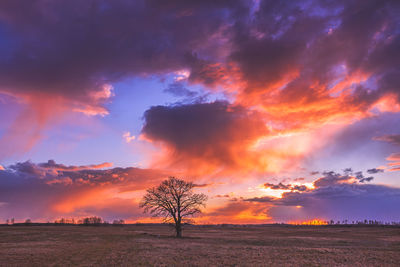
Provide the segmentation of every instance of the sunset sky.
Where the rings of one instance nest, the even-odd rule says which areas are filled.
[[[157,185],[170,175],[196,183],[195,191],[207,194],[209,199],[202,215],[196,218],[197,223],[250,223],[301,222],[315,219],[400,221],[400,2],[379,0],[307,1],[171,0],[1,0],[0,9],[0,222],[8,219],[41,221],[97,215],[107,220],[122,219],[131,222],[155,222],[137,206],[145,189]]]

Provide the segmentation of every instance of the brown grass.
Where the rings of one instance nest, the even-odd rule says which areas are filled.
[[[380,227],[342,227],[294,226],[220,227],[214,226],[210,227],[188,226],[184,229],[184,239],[173,238],[173,229],[167,226],[127,225],[123,227],[45,226],[8,226],[0,227],[0,266],[146,266],[150,265],[163,266],[400,266],[400,228]]]

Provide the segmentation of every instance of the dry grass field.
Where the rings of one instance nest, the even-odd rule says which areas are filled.
[[[0,227],[0,266],[154,266],[321,266],[400,266],[400,228],[359,226],[353,227],[299,226],[281,226],[277,225],[250,227],[213,227],[185,226],[183,239],[173,238],[173,230],[169,226],[145,225],[126,225],[122,227],[108,226],[6,226]]]

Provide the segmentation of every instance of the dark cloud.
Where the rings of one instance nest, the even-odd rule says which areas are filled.
[[[0,87],[22,92],[31,91],[50,92],[75,97],[86,97],[88,92],[95,90],[104,83],[109,83],[133,75],[151,73],[159,73],[178,69],[187,66],[185,55],[197,50],[206,51],[208,55],[213,53],[215,45],[210,41],[209,36],[219,33],[226,24],[231,13],[241,5],[239,1],[215,3],[207,1],[174,1],[166,4],[161,1],[126,1],[122,0],[110,1],[73,1],[49,3],[43,0],[28,1],[24,0],[11,1],[5,0],[0,5],[0,21],[2,29],[6,29],[3,34],[8,44],[7,54],[1,57]]]
[[[279,183],[279,184],[266,183],[265,182],[264,187],[269,188],[275,190],[286,190],[299,191],[303,191],[307,190],[307,187],[303,185],[295,185]],[[304,178],[303,179],[304,181]]]
[[[304,185],[295,185],[292,187],[292,191],[305,191],[309,189]]]
[[[371,168],[373,169],[368,169],[367,172],[369,174],[374,174],[384,172],[384,170],[383,169]]]
[[[39,163],[38,166],[47,169],[59,170],[66,171],[73,171],[89,169],[98,169],[103,168],[112,167],[112,163],[107,163],[87,165],[79,166],[67,166],[63,164],[58,164],[53,160],[48,160],[48,162],[46,163]],[[33,164],[28,161],[24,163],[21,164],[28,164],[32,165]],[[22,163],[16,163],[18,164],[14,166],[16,166]]]
[[[266,183],[265,182],[264,187],[276,190],[279,189],[283,190],[287,190],[291,188],[291,185],[287,185],[280,183],[278,184]]]
[[[351,174],[353,172],[352,168],[346,168],[342,171],[346,174]]]
[[[204,187],[208,187],[214,184],[211,184],[213,183],[209,184],[194,184],[194,187],[203,188]]]
[[[254,202],[267,203],[272,203],[277,199],[274,197],[265,196],[263,197],[257,197],[245,199],[244,201]]]
[[[144,116],[145,122],[141,133],[148,139],[160,143],[170,149],[169,161],[173,164],[190,164],[191,160],[196,164],[203,162],[213,165],[228,167],[237,167],[250,163],[249,167],[257,165],[257,152],[253,152],[249,151],[249,147],[260,137],[268,133],[268,130],[260,114],[254,111],[247,110],[239,106],[232,106],[225,102],[217,101],[210,103],[204,103],[183,105],[167,106],[155,106],[146,111]]]
[[[361,171],[355,172],[350,168],[344,170],[344,174],[336,173],[332,171],[326,171],[322,173],[325,176],[314,181],[314,186],[317,187],[334,185],[339,183],[351,181],[353,178],[354,180],[353,184],[354,183],[361,183],[368,182],[374,179],[372,178],[374,177],[365,177]]]
[[[359,172],[354,172],[355,178],[358,179],[358,180],[360,183],[369,182],[373,180],[374,178],[372,176],[368,177],[365,177],[361,171],[357,171]]]

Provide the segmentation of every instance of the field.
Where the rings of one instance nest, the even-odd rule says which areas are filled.
[[[0,266],[146,266],[150,265],[163,266],[400,266],[400,227],[364,226],[283,226],[279,225],[246,227],[186,226],[183,231],[184,239],[173,238],[173,229],[168,226],[156,225],[126,225],[121,227],[109,226],[0,226]]]

